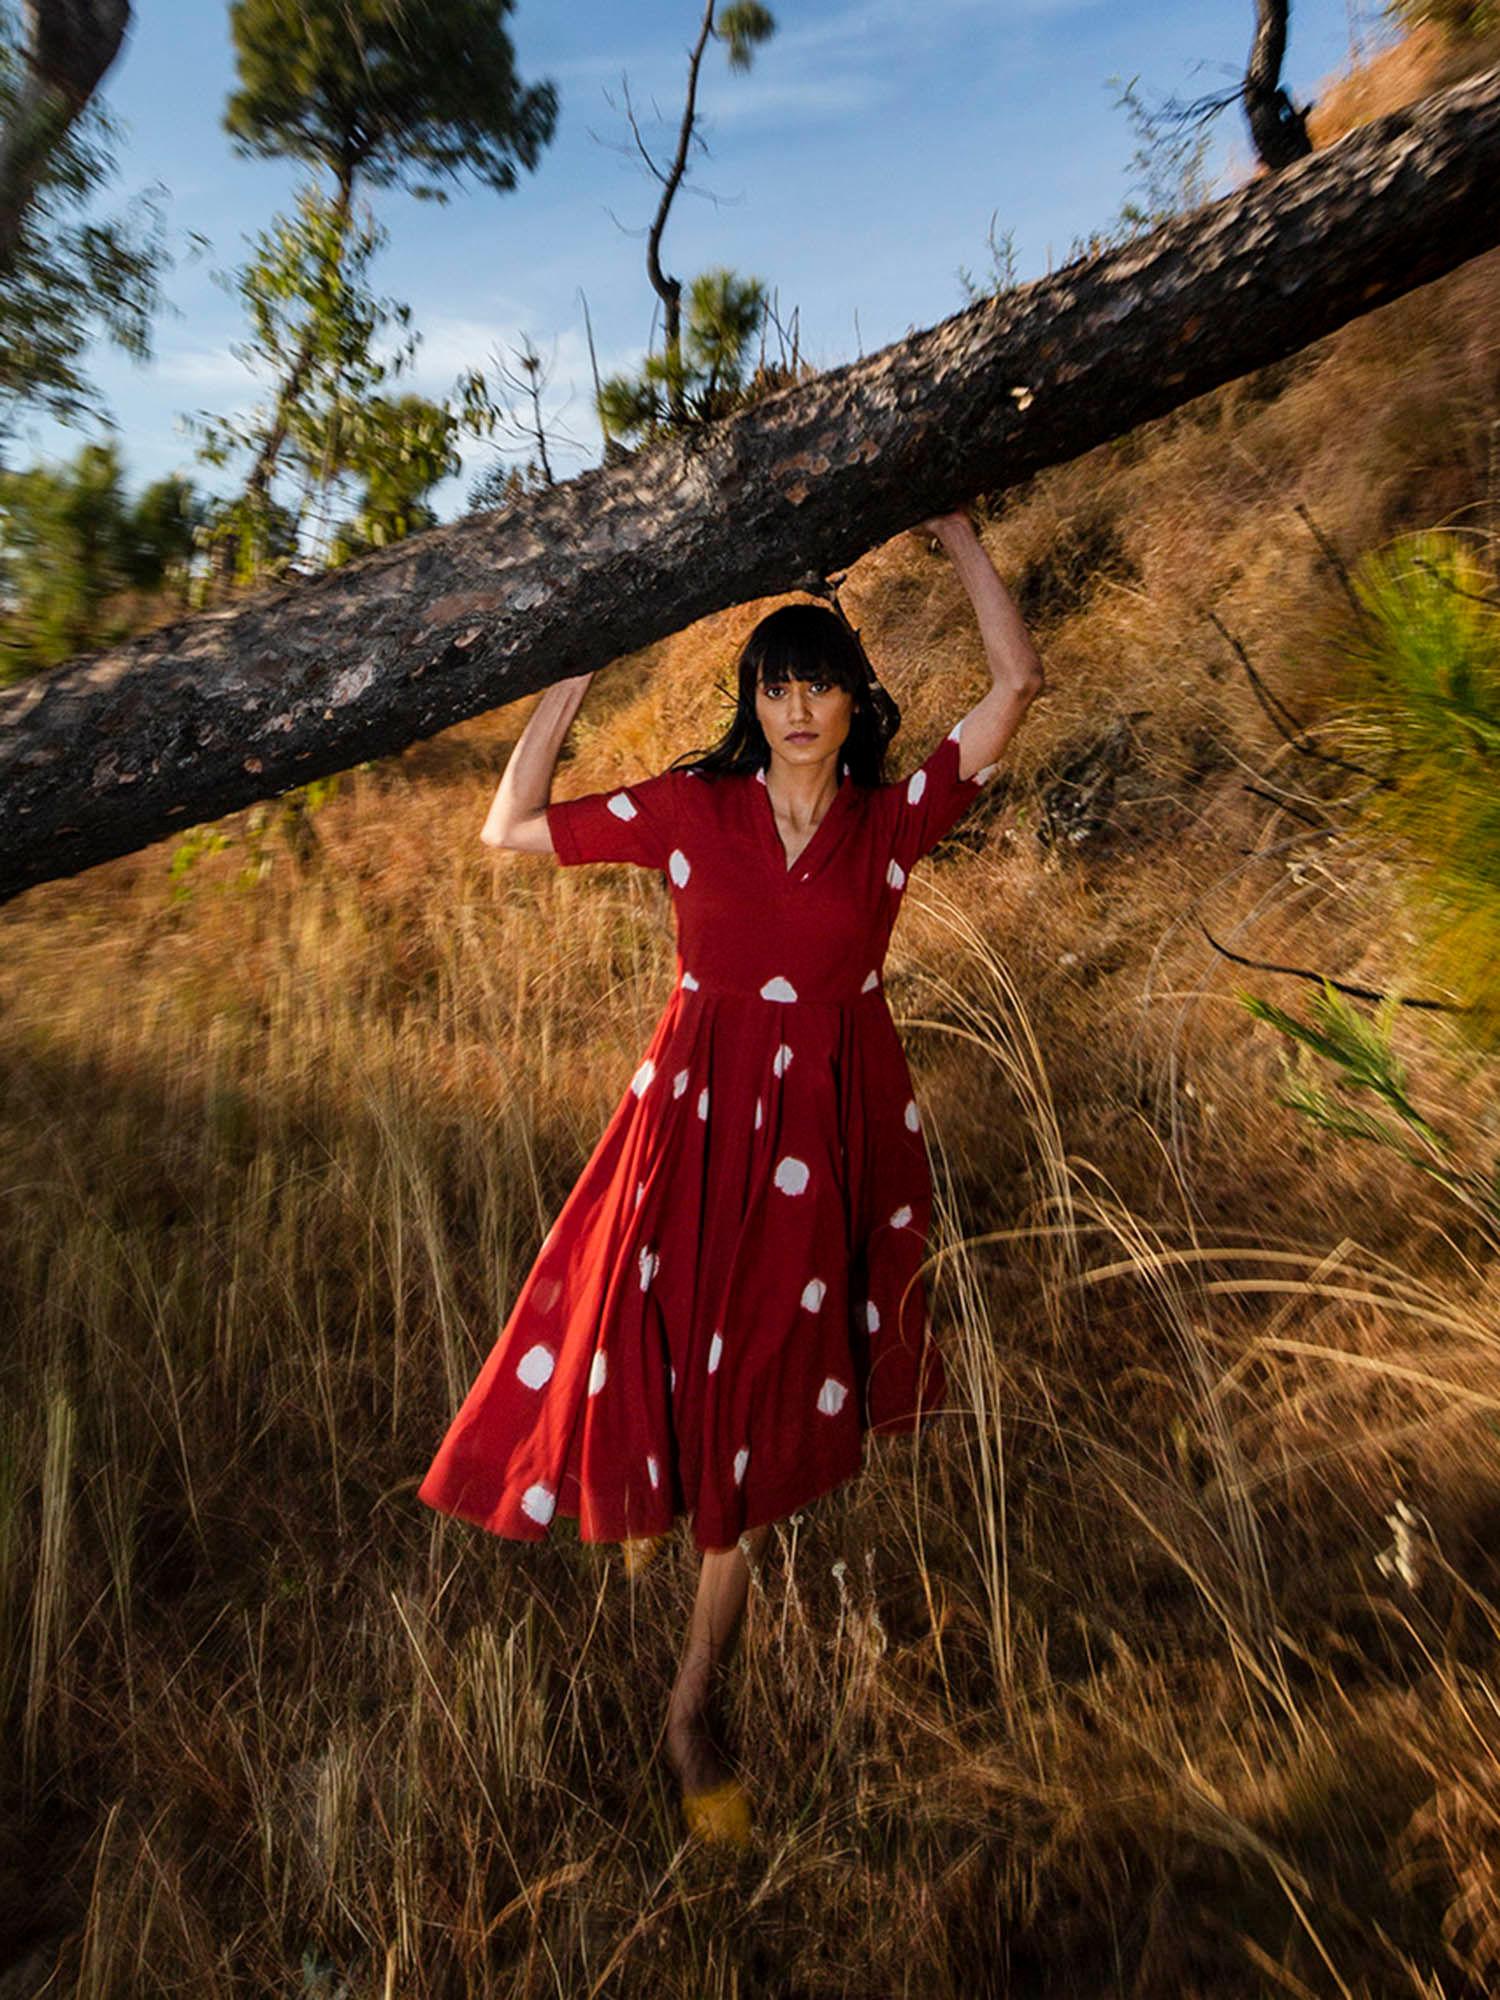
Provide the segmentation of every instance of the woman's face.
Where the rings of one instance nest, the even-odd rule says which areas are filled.
[[[847,737],[852,719],[854,699],[852,692],[831,680],[790,678],[782,681],[757,683],[755,709],[774,761],[778,757],[793,766],[815,765],[835,755]]]

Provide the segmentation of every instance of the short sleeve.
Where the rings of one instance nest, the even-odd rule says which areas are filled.
[[[603,862],[629,863],[665,871],[676,832],[676,790],[681,773],[668,770],[637,782],[560,801],[552,801],[544,808],[557,860],[564,865]]]
[[[955,727],[908,777],[884,788],[892,797],[891,857],[904,873],[936,844],[968,811],[995,767],[989,766],[967,778],[960,778],[960,745]]]

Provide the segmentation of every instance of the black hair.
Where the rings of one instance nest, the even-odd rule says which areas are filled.
[[[885,750],[899,727],[900,709],[878,679],[853,626],[848,622],[835,598],[832,611],[818,604],[798,603],[782,606],[758,621],[738,656],[734,715],[719,740],[710,747],[678,757],[670,768],[689,767],[706,776],[733,773],[750,774],[768,767],[771,753],[755,708],[756,684],[801,680],[823,680],[848,689],[854,697],[849,731],[840,753],[853,782],[870,787],[883,783]]]

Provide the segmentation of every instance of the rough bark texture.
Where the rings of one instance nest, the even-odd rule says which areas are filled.
[[[804,586],[921,518],[1070,458],[1222,383],[1275,360],[1493,246],[1500,237],[1500,68],[1361,129],[1336,145],[1143,238],[961,313],[703,430],[542,493],[513,508],[434,529],[313,580],[160,630],[0,694],[0,896],[67,874],[323,774],[389,753],[566,675],[601,665],[736,601]]]

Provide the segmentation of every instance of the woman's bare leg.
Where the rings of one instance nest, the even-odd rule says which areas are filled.
[[[666,1731],[668,1755],[685,1790],[705,1790],[731,1775],[730,1766],[713,1742],[710,1712],[717,1689],[717,1669],[731,1658],[748,1593],[750,1566],[739,1543],[731,1549],[703,1551],[699,1580],[685,1643],[668,1708]],[[758,1566],[772,1524],[765,1524],[747,1531],[742,1540]]]

